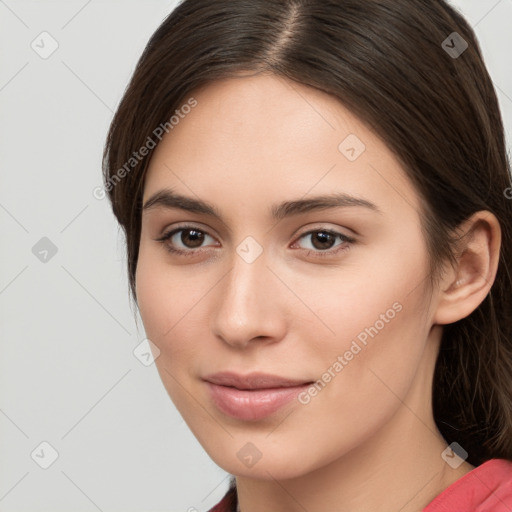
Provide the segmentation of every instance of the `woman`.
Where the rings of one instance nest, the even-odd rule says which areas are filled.
[[[130,284],[165,388],[195,436],[213,460],[233,476],[230,489],[213,511],[397,511],[503,511],[512,509],[512,279],[512,211],[510,170],[497,98],[473,33],[465,20],[442,0],[183,0],[150,39],[113,120],[105,150],[105,184],[116,216],[126,234]]]

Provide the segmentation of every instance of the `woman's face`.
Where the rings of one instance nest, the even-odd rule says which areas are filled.
[[[420,228],[419,197],[391,152],[374,134],[335,99],[319,91],[269,74],[219,81],[191,94],[198,104],[180,111],[179,120],[156,148],[146,178],[136,288],[139,306],[147,337],[160,349],[156,365],[169,395],[195,436],[215,462],[231,473],[261,478],[292,478],[321,467],[355,450],[364,450],[392,425],[395,430],[428,421],[431,383],[440,326],[430,330],[434,322],[436,297],[427,291],[428,265],[425,241]],[[273,391],[243,391],[208,383],[204,379],[225,370],[243,377],[258,371],[309,385]],[[252,385],[267,388],[280,384],[255,380]],[[416,414],[399,415],[405,404]]]

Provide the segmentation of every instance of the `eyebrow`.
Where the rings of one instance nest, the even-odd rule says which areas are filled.
[[[371,210],[381,215],[384,213],[373,203],[365,199],[342,193],[317,196],[311,198],[288,201],[272,206],[270,210],[271,217],[276,220],[281,220],[288,217],[308,212],[334,208],[361,207]],[[207,202],[178,194],[175,193],[169,189],[164,189],[157,192],[149,198],[143,206],[143,211],[157,208],[170,209],[181,209],[189,212],[208,215],[217,219],[222,220],[222,216],[218,209],[213,205]]]

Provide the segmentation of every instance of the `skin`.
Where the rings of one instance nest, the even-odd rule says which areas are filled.
[[[147,336],[161,351],[155,362],[166,390],[187,424],[213,461],[236,477],[242,512],[273,511],[418,511],[473,467],[466,462],[454,470],[440,456],[447,445],[434,423],[431,407],[432,378],[443,325],[468,316],[486,297],[496,274],[501,236],[498,220],[488,212],[477,212],[462,228],[473,235],[464,242],[456,268],[447,267],[437,289],[428,289],[428,257],[420,226],[419,196],[393,154],[378,137],[336,99],[318,90],[271,75],[256,75],[218,81],[191,93],[199,104],[167,134],[154,152],[144,186],[143,203],[163,188],[212,203],[223,218],[156,206],[143,212],[136,286],[139,308]],[[214,406],[202,377],[218,371],[232,370],[242,374],[258,371],[311,381],[319,379],[365,328],[372,326],[397,302],[403,307],[306,405],[295,400],[264,420],[244,421],[227,416]],[[275,222],[268,213],[273,204],[341,191],[375,203],[381,214],[359,206],[308,211]],[[172,255],[157,238],[186,223],[206,234],[201,246],[190,241],[190,231],[181,232],[166,244],[196,253],[192,256]],[[367,148],[355,161],[349,161],[337,147],[350,134],[355,134]],[[248,235],[254,238],[264,251],[250,264],[236,252]],[[249,442],[258,449],[262,457],[250,468],[237,457],[237,452]],[[327,228],[356,239],[350,244],[337,237],[321,247],[317,235]]]

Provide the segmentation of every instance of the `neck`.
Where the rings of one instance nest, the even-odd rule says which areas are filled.
[[[409,421],[410,428],[399,439],[391,435],[391,423],[387,432],[381,433],[363,447],[343,456],[330,464],[301,477],[282,481],[272,480],[259,480],[237,477],[237,488],[241,512],[254,512],[265,510],[276,512],[312,510],[319,512],[335,511],[366,512],[373,509],[382,512],[417,512],[425,507],[446,488],[474,467],[464,462],[458,469],[453,469],[440,457],[447,444],[432,424],[422,426],[429,433],[420,441],[414,431],[421,429],[417,421]],[[411,415],[410,411],[401,410],[399,415]],[[383,438],[387,438],[387,442],[383,443]]]

